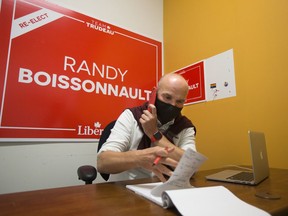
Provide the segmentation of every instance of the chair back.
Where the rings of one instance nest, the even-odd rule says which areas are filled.
[[[99,140],[97,152],[99,152],[99,151],[104,143],[105,143],[109,136],[111,132],[111,130],[114,126],[116,122],[116,120],[115,120],[111,122],[104,128],[104,129],[101,135]],[[101,173],[100,174],[105,181],[107,181],[109,179],[110,175],[111,174]]]

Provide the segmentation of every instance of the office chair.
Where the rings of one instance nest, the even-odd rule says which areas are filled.
[[[90,165],[82,165],[84,166],[80,166],[77,170],[77,172],[79,180],[83,180],[85,183],[86,184],[92,184],[92,182],[96,179],[97,175],[97,171],[95,167]],[[114,121],[110,122],[104,129],[101,136],[100,137],[98,145],[97,152],[97,154],[104,143],[105,143],[111,132],[111,130],[114,126],[116,121],[115,119]],[[107,181],[109,178],[110,174],[100,173],[100,174],[105,181]]]

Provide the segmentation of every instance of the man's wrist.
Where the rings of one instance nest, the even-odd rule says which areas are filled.
[[[160,140],[163,136],[161,132],[159,131],[155,132],[150,138],[151,142],[153,143]]]

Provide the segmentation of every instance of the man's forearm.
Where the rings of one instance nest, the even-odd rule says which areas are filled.
[[[100,153],[97,158],[97,170],[102,173],[106,173],[113,174],[122,172],[131,169],[137,168],[137,153],[136,151],[118,152],[109,151],[105,151]]]
[[[175,148],[175,149],[170,155],[171,158],[177,161],[179,161],[183,154],[184,154],[184,150],[174,145],[164,136],[159,140],[160,141],[155,142],[155,145],[162,147]]]

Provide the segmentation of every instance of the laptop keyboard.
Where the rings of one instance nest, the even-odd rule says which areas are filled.
[[[249,172],[243,172],[245,171],[241,172],[232,176],[228,177],[227,179],[235,180],[244,181],[253,181],[254,179],[253,173]]]

